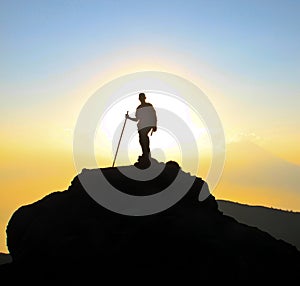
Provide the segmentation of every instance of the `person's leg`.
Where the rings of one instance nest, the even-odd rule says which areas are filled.
[[[150,133],[151,128],[144,128],[140,130],[139,131],[139,140],[142,150],[142,156],[146,158],[149,158],[150,150],[150,143],[148,135],[149,131]]]

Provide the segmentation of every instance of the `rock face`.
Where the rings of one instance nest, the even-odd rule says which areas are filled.
[[[97,170],[85,170],[73,179],[68,189],[50,194],[38,201],[21,207],[12,215],[7,227],[7,245],[14,262],[2,269],[7,277],[15,277],[19,273],[27,273],[28,269],[34,270],[34,277],[71,281],[89,277],[95,279],[102,275],[125,273],[153,273],[159,273],[172,278],[180,274],[199,279],[214,275],[225,280],[239,281],[265,279],[270,282],[280,279],[293,279],[297,277],[300,266],[300,254],[295,247],[281,240],[277,240],[265,232],[241,223],[219,211],[216,200],[211,194],[203,201],[198,200],[204,181],[200,178],[196,178],[192,186],[183,198],[171,207],[161,212],[144,216],[134,216],[118,214],[103,207],[88,195],[78,177],[83,176],[91,181]],[[172,182],[181,170],[175,162],[165,164],[162,172],[154,179],[146,181],[138,181],[129,179],[116,168],[107,168],[101,169],[107,180],[122,191],[134,195],[150,195],[161,191]],[[98,186],[100,191],[103,186]]]
[[[0,253],[0,265],[10,263],[12,262],[12,258],[11,255],[4,253]]]

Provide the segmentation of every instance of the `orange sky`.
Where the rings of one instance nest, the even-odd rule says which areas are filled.
[[[240,141],[227,144],[225,167],[219,183],[213,194],[216,198],[225,199],[252,205],[261,205],[288,210],[300,211],[300,197],[295,189],[298,185],[300,166],[283,159],[249,141]],[[14,145],[1,147],[1,190],[0,251],[7,252],[5,237],[5,228],[11,215],[20,206],[31,203],[54,191],[67,189],[77,172],[74,166],[72,150],[56,146],[37,145],[29,146],[20,142],[18,146]],[[198,175],[204,177],[209,167],[209,161],[204,169],[205,171]],[[106,162],[108,167],[111,162],[112,158]]]

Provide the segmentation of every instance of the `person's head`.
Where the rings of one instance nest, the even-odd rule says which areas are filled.
[[[140,93],[139,95],[139,99],[141,102],[145,102],[146,98],[146,97],[144,93]]]

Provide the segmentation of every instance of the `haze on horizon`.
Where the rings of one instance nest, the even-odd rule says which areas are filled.
[[[89,97],[104,84],[120,76],[136,72],[151,70],[168,72],[182,77],[196,84],[208,97],[216,109],[224,128],[227,146],[224,171],[215,194],[216,198],[295,211],[300,211],[300,192],[299,188],[300,168],[300,122],[299,118],[300,100],[299,88],[300,68],[300,4],[296,1],[171,1],[129,1],[2,1],[0,5],[0,57],[1,61],[0,94],[1,139],[0,252],[7,252],[5,240],[5,228],[12,213],[20,206],[37,200],[53,191],[66,189],[76,174],[72,151],[73,132],[79,112]],[[110,156],[105,163],[109,165],[111,161]]]

